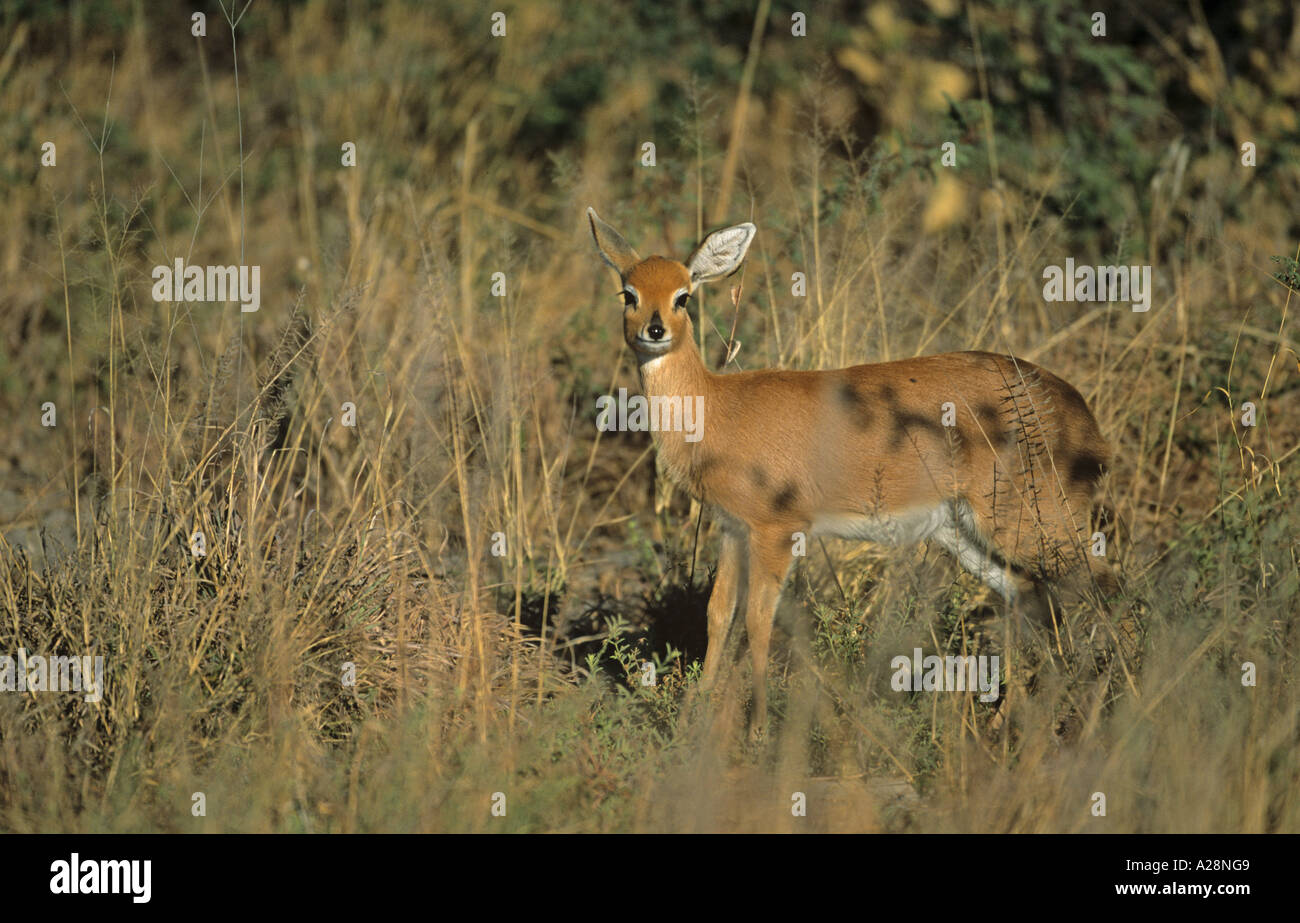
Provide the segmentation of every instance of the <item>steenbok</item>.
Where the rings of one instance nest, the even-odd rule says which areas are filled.
[[[1087,404],[1074,387],[1044,369],[1007,355],[967,351],[824,371],[755,370],[723,375],[708,370],[695,344],[687,304],[696,286],[737,271],[757,230],[748,222],[707,235],[686,264],[655,255],[641,260],[620,234],[588,208],[591,230],[601,257],[620,274],[624,337],[636,356],[642,389],[652,408],[694,406],[700,430],[693,439],[667,425],[655,430],[658,456],[673,480],[721,515],[723,545],[708,609],[708,644],[702,676],[705,689],[716,681],[737,603],[744,609],[752,659],[755,727],[764,725],[768,653],[775,608],[792,559],[816,533],[901,546],[932,538],[1016,609],[1041,618],[1049,613],[1053,595],[1045,581],[1113,593],[1118,585],[1104,556],[1090,554],[1089,531],[1097,486],[1111,453]]]

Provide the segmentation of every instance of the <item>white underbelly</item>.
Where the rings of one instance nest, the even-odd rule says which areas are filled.
[[[890,545],[911,545],[928,538],[944,525],[952,522],[952,515],[948,503],[941,503],[933,506],[915,508],[894,513],[878,514],[835,513],[817,516],[813,519],[812,530],[814,534],[830,535],[844,539],[875,542]]]

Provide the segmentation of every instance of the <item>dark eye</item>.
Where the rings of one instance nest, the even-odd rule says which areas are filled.
[[[631,292],[624,290],[619,293],[623,300],[623,305],[630,307],[636,305],[636,297]]]
[[[688,292],[683,292],[677,296],[674,303],[676,308],[685,308],[690,296]]]

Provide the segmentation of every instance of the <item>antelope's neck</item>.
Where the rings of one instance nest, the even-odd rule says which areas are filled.
[[[714,388],[714,375],[706,368],[693,340],[688,340],[676,349],[662,356],[640,360],[638,368],[643,394],[650,403],[652,421],[665,424],[651,430],[659,457],[672,478],[689,489],[694,489],[691,473],[693,464],[706,440],[707,429],[710,425],[709,412],[713,410],[709,400]],[[677,425],[671,425],[670,416],[675,416]]]

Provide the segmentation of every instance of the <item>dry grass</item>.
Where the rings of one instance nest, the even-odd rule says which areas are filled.
[[[666,115],[651,97],[650,61],[616,62],[617,48],[557,58],[545,46],[566,15],[557,3],[521,3],[500,46],[474,12],[376,4],[364,25],[315,2],[254,10],[239,26],[240,97],[236,101],[228,27],[211,16],[206,41],[179,40],[135,6],[111,4],[72,23],[7,24],[0,90],[11,136],[3,147],[5,237],[0,397],[11,434],[0,491],[0,651],[103,654],[109,687],[98,706],[71,694],[0,694],[0,829],[8,831],[585,831],[601,830],[1300,831],[1300,701],[1295,684],[1297,372],[1289,325],[1295,296],[1269,277],[1271,256],[1295,251],[1277,177],[1238,187],[1229,160],[1197,160],[1197,181],[1144,220],[1163,228],[1152,309],[1043,303],[1040,269],[1067,256],[1098,262],[1045,200],[1069,196],[1049,174],[1031,191],[967,170],[959,202],[934,201],[952,190],[854,138],[844,77],[808,66],[803,84],[769,92],[724,82],[693,90]],[[1053,637],[1017,635],[946,556],[830,543],[801,563],[787,591],[769,739],[744,741],[744,669],[708,704],[693,695],[713,541],[688,499],[656,479],[645,434],[597,434],[594,396],[636,385],[609,284],[581,225],[584,205],[596,204],[643,249],[683,256],[708,221],[753,218],[760,230],[742,279],[736,365],[822,368],[957,348],[1013,350],[1077,384],[1119,452],[1107,492],[1129,531],[1120,551],[1129,599],[1142,609],[1142,656],[1097,663],[1088,638],[1096,613],[1079,612]],[[891,693],[889,658],[913,649],[1002,652],[1010,675],[1005,703]],[[238,262],[262,266],[262,310],[151,300],[155,264]],[[542,118],[528,102],[594,60],[611,81],[577,126]],[[719,363],[734,320],[726,291],[701,299],[705,353]],[[780,42],[753,43],[747,27],[739,44],[760,69],[795,54]],[[634,682],[646,657],[661,663],[656,687]],[[58,143],[58,167],[35,167],[45,138]],[[1244,400],[1261,407],[1258,428],[1239,425]],[[808,298],[790,296],[792,272],[808,273]],[[358,166],[338,166],[343,141],[357,142]],[[651,136],[661,165],[633,166]],[[39,426],[44,400],[58,405],[58,427]],[[808,793],[808,817],[790,816],[794,791]],[[1242,687],[1242,662],[1258,665],[1258,686]],[[1108,795],[1106,818],[1089,813],[1094,791]],[[505,273],[506,297],[490,295],[494,272]],[[193,793],[206,794],[206,817],[192,816]],[[718,186],[735,189],[715,216]]]

